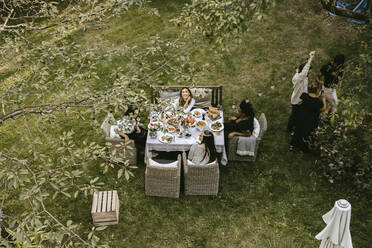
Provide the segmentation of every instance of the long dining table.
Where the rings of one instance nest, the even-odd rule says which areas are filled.
[[[146,144],[145,160],[146,162],[148,152],[152,151],[173,152],[177,151],[181,152],[190,150],[192,145],[198,142],[199,136],[205,129],[210,130],[213,134],[215,143],[216,151],[222,154],[220,163],[225,166],[227,163],[227,156],[225,146],[224,137],[224,133],[223,129],[218,131],[216,131],[211,128],[211,124],[216,121],[218,121],[223,124],[223,113],[220,109],[220,117],[216,120],[211,120],[206,114],[204,121],[206,122],[206,126],[203,128],[197,128],[196,125],[192,126],[188,129],[190,136],[183,135],[181,136],[175,133],[164,132],[159,130],[157,133],[156,137],[152,137],[149,130],[147,137]],[[161,140],[161,137],[165,135],[168,137],[171,136],[172,142],[165,142]],[[195,123],[202,119],[195,118]],[[152,112],[151,115],[155,115]]]

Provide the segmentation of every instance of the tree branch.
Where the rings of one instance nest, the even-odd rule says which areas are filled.
[[[44,213],[45,213],[59,225],[64,229],[69,232],[83,243],[88,246],[91,247],[91,246],[88,242],[83,239],[77,234],[75,232],[68,228],[64,225],[46,209],[45,204],[44,206],[43,196],[42,196],[40,188],[37,189],[39,190],[37,190],[40,196],[40,202]],[[28,162],[24,160],[24,161],[19,160],[16,158],[11,157],[5,154],[2,154],[2,157],[3,156],[9,160],[14,161],[23,165],[32,176],[35,185],[39,185],[36,175],[33,171],[28,164]]]
[[[0,124],[9,119],[17,116],[23,114],[49,114],[57,110],[70,108],[73,107],[91,107],[94,105],[89,105],[83,104],[81,104],[89,99],[88,97],[87,97],[83,99],[75,102],[66,102],[58,104],[46,104],[34,106],[26,106],[15,110],[10,113],[4,115],[0,117]]]

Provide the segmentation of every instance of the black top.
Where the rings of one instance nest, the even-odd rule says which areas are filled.
[[[253,118],[249,118],[248,120],[243,120],[238,123],[234,120],[231,121],[232,129],[233,131],[238,132],[243,132],[248,130],[252,133],[254,129]]]
[[[324,86],[328,88],[331,88],[339,82],[343,75],[343,69],[344,69],[343,65],[337,66],[338,67],[333,66],[330,62],[322,67],[320,71],[324,76]]]
[[[300,97],[302,101],[301,107],[300,118],[301,126],[306,128],[307,129],[312,129],[317,127],[319,122],[319,117],[323,103],[319,98],[315,97],[310,97],[307,93],[303,93]]]

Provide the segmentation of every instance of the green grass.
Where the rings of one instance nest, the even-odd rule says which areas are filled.
[[[209,71],[200,75],[200,84],[223,84],[224,112],[232,113],[231,105],[247,98],[252,102],[257,113],[265,113],[268,119],[268,130],[260,146],[258,160],[254,163],[229,163],[229,167],[221,167],[219,193],[217,197],[184,196],[183,192],[178,200],[145,196],[144,176],[145,166],[141,160],[130,181],[116,181],[116,170],[103,175],[97,164],[84,167],[89,175],[101,177],[106,189],[118,189],[120,201],[120,223],[100,232],[101,242],[114,247],[273,247],[277,248],[316,247],[320,244],[314,237],[324,226],[321,216],[332,208],[334,201],[341,198],[348,199],[353,206],[351,229],[354,247],[367,247],[372,241],[370,237],[370,214],[367,197],[357,195],[346,185],[331,185],[316,174],[313,156],[288,152],[289,136],[285,133],[286,123],[290,110],[291,78],[297,65],[305,61],[310,50],[317,50],[312,79],[322,64],[341,51],[349,57],[355,52],[355,32],[343,26],[353,26],[341,20],[328,18],[315,1],[279,1],[277,8],[270,13],[268,19],[263,22],[252,21],[243,37],[242,44],[229,43],[230,52],[224,52],[211,48],[208,43],[200,42],[188,51],[195,63],[210,64]],[[145,47],[150,37],[158,34],[162,39],[173,39],[177,37],[178,29],[169,23],[169,19],[178,14],[185,1],[157,1],[151,4],[159,10],[161,17],[151,16],[141,10],[133,10],[123,13],[120,17],[111,19],[98,30],[92,28],[85,31],[72,32],[70,38],[86,47],[97,46],[104,51],[109,48],[127,45]],[[92,226],[89,207],[92,199],[82,197],[77,200],[63,200],[57,205],[50,204],[52,212],[65,221],[71,218],[75,223],[80,223],[83,236],[88,234]],[[104,142],[98,130],[88,130],[90,119],[84,121],[71,118],[60,122],[58,129],[48,130],[47,122],[42,132],[52,132],[57,135],[74,127],[76,141],[86,138],[91,141]],[[16,124],[10,122],[0,127],[0,132],[7,133],[8,137],[0,142],[2,148],[14,142],[21,146],[22,142],[17,134],[9,135],[7,130]],[[125,66],[126,60],[116,59],[97,68],[102,79],[115,67]],[[7,204],[16,204],[16,208],[6,205],[10,213],[23,205],[14,197]],[[95,89],[100,91],[113,83],[102,80],[105,84],[97,85]],[[11,76],[15,71],[0,75],[1,81]],[[48,150],[48,144],[42,144],[40,148]],[[40,135],[39,131],[35,130],[35,135]]]

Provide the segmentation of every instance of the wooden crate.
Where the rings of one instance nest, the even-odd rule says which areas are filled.
[[[118,195],[116,190],[111,191],[102,191],[97,193],[95,192],[93,196],[92,209],[91,211],[94,225],[98,226],[118,224],[119,218],[119,200]]]

